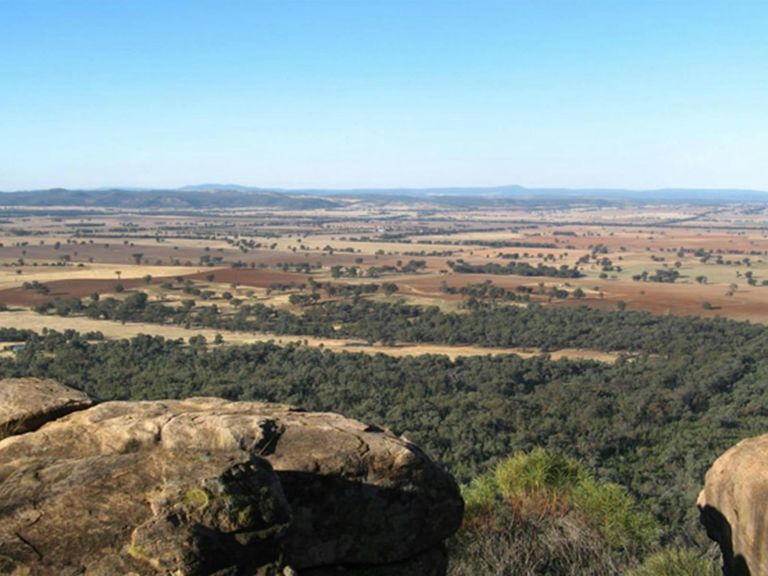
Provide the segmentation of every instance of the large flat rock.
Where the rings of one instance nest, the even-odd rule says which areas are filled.
[[[424,566],[426,557],[435,559],[424,575],[444,573],[442,542],[459,527],[464,507],[455,481],[412,444],[389,433],[331,413],[306,413],[285,406],[204,398],[176,401],[106,402],[50,422],[37,431],[0,440],[0,573],[9,566],[43,575],[69,569],[93,573],[151,573],[208,574],[212,570],[248,568],[248,573],[277,573],[287,564],[298,570],[343,567],[346,574],[377,569],[382,574],[398,574],[397,566]]]

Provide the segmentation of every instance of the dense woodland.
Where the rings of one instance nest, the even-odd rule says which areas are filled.
[[[506,275],[514,275],[534,277],[578,278],[584,276],[578,269],[572,268],[567,265],[556,266],[546,265],[540,263],[534,266],[526,262],[509,262],[504,265],[494,262],[482,264],[471,264],[458,259],[456,262],[449,261],[448,264],[453,271],[459,273]]]
[[[357,298],[351,300],[326,302],[308,307],[300,314],[262,304],[241,304],[234,313],[227,313],[216,303],[206,304],[188,298],[176,306],[157,301],[149,301],[145,293],[136,292],[123,299],[107,298],[88,301],[55,299],[37,308],[39,312],[64,315],[82,314],[91,318],[169,324],[225,330],[258,331],[280,334],[360,339],[391,344],[398,342],[458,344],[471,344],[492,347],[538,347],[545,351],[567,348],[580,348],[673,356],[694,355],[704,363],[710,354],[739,354],[745,351],[764,355],[768,350],[768,331],[762,326],[720,318],[711,319],[653,315],[646,312],[597,310],[586,306],[568,307],[545,307],[535,304],[524,306],[494,305],[477,302],[465,312],[443,312],[437,306],[426,307],[406,304],[399,301],[379,302]]]
[[[694,504],[704,473],[715,457],[742,437],[764,432],[768,419],[768,329],[750,323],[571,308],[486,306],[459,315],[404,305],[365,302],[317,305],[302,316],[255,305],[230,317],[210,311],[211,307],[175,309],[156,303],[110,303],[106,300],[83,305],[87,314],[111,318],[173,321],[196,325],[273,329],[279,332],[323,334],[338,321],[342,332],[376,340],[432,341],[511,346],[576,347],[632,351],[614,364],[591,361],[552,360],[547,356],[527,359],[512,355],[464,357],[453,361],[437,355],[397,358],[384,355],[336,353],[303,346],[280,347],[267,343],[244,346],[208,346],[199,336],[188,343],[147,336],[124,341],[101,341],[98,334],[50,333],[40,337],[24,331],[0,335],[6,341],[27,342],[14,356],[0,359],[2,376],[25,375],[49,376],[105,399],[181,397],[200,394],[293,403],[312,410],[330,410],[385,425],[417,442],[465,482],[514,451],[543,446],[579,458],[602,479],[626,485],[646,509],[659,517],[667,538],[679,541],[703,538]],[[110,306],[121,312],[104,312]]]

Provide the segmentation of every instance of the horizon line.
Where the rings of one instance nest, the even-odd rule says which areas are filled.
[[[517,184],[473,185],[395,186],[382,187],[368,186],[344,187],[302,186],[303,187],[264,186],[230,183],[204,183],[175,186],[149,186],[112,185],[93,187],[82,187],[56,186],[8,190],[0,190],[0,194],[30,193],[59,190],[66,191],[97,192],[123,191],[128,192],[196,192],[229,191],[258,192],[293,193],[308,192],[374,193],[399,192],[450,191],[487,191],[516,189],[522,191],[531,191],[608,192],[646,193],[699,191],[704,192],[744,192],[768,194],[768,189],[731,187],[704,187],[694,186],[641,188],[627,187],[610,187],[526,186]]]

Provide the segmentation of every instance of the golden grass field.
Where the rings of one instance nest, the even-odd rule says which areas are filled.
[[[19,268],[0,267],[0,290],[20,286],[25,282],[29,282],[35,280],[42,283],[78,280],[89,280],[106,279],[120,281],[116,272],[120,272],[120,280],[141,279],[148,275],[155,277],[167,277],[186,276],[204,271],[203,267],[133,265],[133,264],[120,265],[110,264],[84,264],[82,269],[74,266],[60,267],[24,266],[20,275],[15,272]]]

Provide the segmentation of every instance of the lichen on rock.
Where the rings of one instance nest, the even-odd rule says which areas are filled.
[[[455,481],[412,444],[389,433],[331,413],[301,412],[286,406],[208,398],[143,402],[104,402],[50,421],[35,431],[0,440],[0,566],[4,572],[23,569],[30,575],[57,573],[67,569],[86,574],[130,573],[199,575],[217,573],[277,574],[306,573],[444,574],[444,542],[459,526],[464,506]],[[0,390],[22,386],[18,381],[1,381]]]

